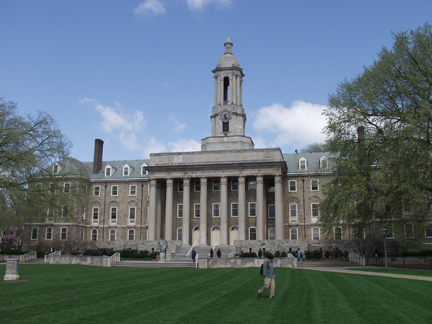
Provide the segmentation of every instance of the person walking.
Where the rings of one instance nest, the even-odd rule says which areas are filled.
[[[243,252],[240,246],[238,253],[239,258],[242,258],[243,254]]]
[[[210,258],[213,258],[214,253],[212,247],[210,250]]]
[[[297,263],[300,259],[300,262],[303,262],[302,257],[302,252],[300,248],[298,248],[298,250]]]
[[[192,261],[195,262],[196,254],[196,252],[194,248],[193,248],[191,253],[192,257]]]
[[[258,252],[258,258],[262,258],[263,254],[263,252],[261,248],[260,248]]]
[[[220,258],[221,258],[221,249],[220,247],[217,251],[217,257]]]
[[[258,291],[258,297],[261,297],[262,293],[266,291],[266,290],[270,288],[270,299],[274,299],[275,297],[275,275],[273,265],[274,256],[272,254],[268,254],[268,260],[264,262],[262,269],[264,280],[264,286],[259,290]]]
[[[107,248],[104,248],[103,252],[103,256],[104,258],[107,257]]]

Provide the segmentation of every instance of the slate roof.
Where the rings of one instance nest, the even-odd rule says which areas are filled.
[[[299,173],[322,172],[331,172],[332,164],[331,159],[335,157],[334,155],[328,152],[318,152],[314,153],[297,153],[283,154],[283,157],[287,165],[287,169],[288,169],[287,173]],[[303,156],[307,161],[307,170],[299,170],[299,161]],[[328,158],[328,169],[320,169],[320,159],[323,157]]]

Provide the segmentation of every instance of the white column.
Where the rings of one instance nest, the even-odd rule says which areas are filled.
[[[256,210],[257,216],[256,214],[257,220],[257,240],[263,240],[265,236],[264,235],[264,224],[263,205],[264,207],[263,200],[263,177],[261,176],[257,176],[256,179]]]
[[[183,209],[182,230],[182,244],[185,245],[190,245],[189,239],[190,225],[190,179],[183,179]]]
[[[218,89],[218,78],[216,75],[214,78],[215,85],[214,88],[214,104],[216,107],[217,103]]]
[[[231,99],[230,97],[231,104],[236,104],[236,75],[233,74],[231,78],[230,79],[230,91]]]
[[[236,80],[237,84],[236,88],[237,90],[237,104],[240,105],[241,105],[241,85],[240,81],[241,79],[241,75],[238,75]]]
[[[220,208],[220,213],[221,241],[220,245],[228,245],[228,227],[227,206],[227,178],[223,177],[220,182],[221,186],[220,191],[220,201],[221,199]]]
[[[156,232],[155,239],[158,240],[161,238],[162,228],[162,194],[161,185],[159,181],[156,186]]]
[[[164,237],[167,241],[172,240],[173,224],[173,181],[172,179],[168,179],[166,183],[166,197],[165,218],[165,237]]]
[[[207,178],[201,178],[200,187],[200,245],[207,245]]]
[[[148,225],[148,240],[150,241],[155,240],[156,226],[156,180],[152,179],[154,180],[150,180],[150,199],[149,206]]]
[[[223,93],[224,89],[223,84],[223,79],[221,75],[219,75],[219,83],[218,81],[219,87],[219,96],[218,100],[221,105],[223,104]]]
[[[238,214],[238,218],[239,236],[239,240],[246,240],[246,210],[245,189],[245,177],[239,177],[238,180]]]
[[[280,175],[276,175],[275,178],[275,222],[276,240],[283,240],[284,227],[283,214],[283,201],[282,182],[282,178]]]

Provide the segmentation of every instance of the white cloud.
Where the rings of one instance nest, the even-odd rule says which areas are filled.
[[[147,122],[142,111],[136,109],[132,114],[126,113],[119,103],[115,103],[116,107],[105,106],[99,103],[97,100],[88,98],[80,100],[80,104],[86,104],[94,108],[95,111],[99,113],[101,117],[101,121],[100,125],[101,129],[111,135],[117,136],[122,146],[128,150],[137,150],[141,147],[137,140],[136,134],[144,130]]]
[[[193,11],[198,10],[202,10],[203,8],[211,3],[214,3],[219,6],[229,6],[232,2],[232,0],[187,0],[187,4],[189,9]]]
[[[139,4],[135,9],[134,7],[134,14],[138,16],[154,14],[152,15],[162,15],[166,12],[165,8],[164,3],[158,0],[145,0],[144,3]]]
[[[144,147],[143,154],[144,158],[148,158],[150,155],[150,153],[160,153],[165,152],[167,151],[165,145],[159,142],[152,136],[145,144],[145,149]]]
[[[201,149],[201,143],[191,139],[190,140],[180,139],[178,141],[174,142],[169,142],[168,146],[169,146],[171,152],[183,152],[200,151]]]
[[[254,116],[252,126],[258,132],[262,133],[263,136],[269,133],[276,134],[276,136],[273,140],[272,146],[280,146],[294,144],[301,146],[305,146],[314,142],[324,142],[325,137],[322,132],[323,128],[326,124],[325,118],[322,113],[326,106],[299,101],[292,103],[291,107],[285,107],[280,104],[274,104],[268,107],[263,107],[259,109],[258,113]]]
[[[187,125],[186,123],[180,123],[180,121],[173,115],[169,117],[169,120],[168,120],[171,127],[172,131],[176,133],[180,133],[184,131]]]

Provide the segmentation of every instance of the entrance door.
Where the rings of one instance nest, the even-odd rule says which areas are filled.
[[[234,241],[237,240],[238,240],[239,233],[238,228],[237,226],[233,226],[230,231],[230,245],[232,246],[234,245]]]
[[[212,228],[211,237],[211,245],[214,246],[219,246],[220,244],[220,228],[217,226],[216,226]]]
[[[199,226],[197,226],[193,229],[192,240],[192,244],[195,244],[197,241],[197,245],[199,245],[200,236],[199,229],[200,229]]]

